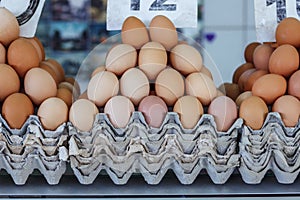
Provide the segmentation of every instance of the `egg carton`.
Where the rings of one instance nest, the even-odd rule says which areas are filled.
[[[66,123],[61,125],[54,131],[44,130],[37,116],[32,115],[28,118],[24,124],[21,129],[11,129],[3,117],[0,114],[0,141],[6,142],[9,149],[15,154],[19,154],[23,151],[24,147],[29,146],[37,148],[41,146],[47,155],[54,155],[57,151],[59,147],[63,146],[63,144],[67,142],[68,138],[68,131]]]

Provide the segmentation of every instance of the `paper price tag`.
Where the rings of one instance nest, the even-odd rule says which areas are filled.
[[[107,5],[107,30],[121,30],[123,23],[127,17],[131,16],[135,16],[142,20],[148,26],[153,17],[157,15],[164,15],[171,19],[174,24],[178,28],[196,28],[197,24],[198,0],[108,0]]]
[[[275,34],[276,28],[279,22],[283,19],[287,17],[294,17],[300,19],[300,0],[255,0],[255,18],[256,26],[257,40],[261,42],[270,42],[275,41]]]
[[[45,0],[0,0],[0,7],[4,7],[11,11],[16,17],[19,23],[20,27],[20,36],[25,37],[34,37],[35,35],[40,16],[44,5]]]

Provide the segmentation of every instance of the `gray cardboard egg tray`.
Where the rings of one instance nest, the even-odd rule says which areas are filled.
[[[35,169],[39,170],[49,184],[58,184],[60,179],[66,170],[66,165],[68,158],[68,151],[64,143],[67,143],[68,137],[66,124],[63,124],[54,131],[44,130],[37,116],[30,116],[21,129],[11,129],[1,115],[0,118],[0,169],[6,170],[8,174],[10,174],[15,184],[20,185],[25,184],[30,174],[32,174]]]
[[[242,120],[238,119],[230,129],[226,132],[217,132],[214,120],[211,115],[203,115],[194,129],[185,130],[180,123],[179,116],[175,113],[169,112],[160,128],[150,128],[145,121],[143,115],[139,112],[134,112],[127,126],[123,129],[114,129],[106,115],[101,113],[97,115],[93,128],[90,132],[80,132],[69,123],[69,132],[70,136],[69,145],[69,152],[71,167],[80,183],[85,184],[91,184],[102,170],[105,170],[115,184],[126,184],[129,178],[134,174],[141,174],[148,184],[157,184],[161,181],[168,170],[172,170],[182,184],[192,184],[202,169],[205,169],[213,182],[217,184],[224,184],[239,164],[239,156],[237,152],[237,141],[238,131],[242,125]]]
[[[239,171],[244,181],[249,184],[259,184],[266,175],[269,169],[273,172],[279,183],[288,184],[293,183],[298,176],[300,171],[300,158],[299,154],[300,150],[300,122],[294,127],[290,128],[284,126],[279,113],[272,112],[274,113],[269,113],[261,130],[253,130],[247,126],[243,126],[241,139],[239,145],[239,152],[241,156]]]

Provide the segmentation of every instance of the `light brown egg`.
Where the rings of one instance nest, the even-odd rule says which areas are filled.
[[[254,51],[253,56],[253,61],[255,68],[260,70],[264,70],[268,71],[269,70],[268,65],[269,67],[269,61],[270,57],[272,54],[274,50],[275,49],[270,46],[272,45],[266,44],[262,44],[258,46],[257,46]]]
[[[292,74],[289,80],[288,85],[288,94],[292,95],[296,97],[300,100],[300,70],[297,70],[296,72]]]
[[[133,103],[126,97],[122,96],[114,96],[107,102],[104,108],[104,114],[105,112],[108,116],[110,120],[110,121],[115,128],[125,128],[128,123],[132,113],[135,111]]]
[[[75,99],[77,99],[79,97],[80,93],[81,92],[77,90],[75,86],[70,83],[66,81],[64,81],[60,83],[59,82],[58,89],[63,88],[67,89],[72,93],[72,97]]]
[[[185,92],[184,85],[184,81],[182,75],[177,71],[171,68],[167,68],[158,74],[155,84],[155,90],[156,94],[164,100],[168,106],[173,106],[178,99],[179,98],[184,95],[184,90]]]
[[[191,129],[194,128],[203,114],[204,112],[203,107],[201,103],[196,97],[192,96],[184,96],[180,98],[179,98],[175,104],[173,109],[173,113],[174,112],[178,113],[182,126],[187,129]]]
[[[107,71],[102,71],[93,76],[88,85],[87,92],[88,98],[98,106],[104,106],[107,101],[112,97],[118,94],[119,90],[119,81],[115,74],[111,72]]]
[[[150,89],[150,85],[147,76],[139,69],[135,68],[131,68],[124,73],[119,81],[120,87],[120,91],[121,95],[128,97],[132,102],[135,106],[137,106],[141,100],[145,97],[149,95]]]
[[[232,80],[233,83],[238,83],[238,81],[240,77],[245,71],[249,69],[254,68],[254,65],[251,63],[245,63],[241,65],[234,71],[234,72]]]
[[[250,74],[248,78],[244,84],[244,91],[251,91],[252,89],[252,87],[256,80],[260,78],[262,76],[268,74],[268,72],[264,70],[255,70],[254,72]]]
[[[121,75],[127,70],[136,66],[137,62],[137,53],[136,49],[132,46],[128,44],[121,44],[114,46],[107,54],[105,63],[106,69],[106,70],[114,73],[118,76]]]
[[[239,110],[239,117],[243,119],[245,124],[254,130],[258,130],[262,128],[264,121],[268,113],[268,108],[264,100],[259,97],[255,96],[251,96],[247,98],[241,103]]]
[[[296,47],[300,47],[300,34],[299,36],[300,28],[300,23],[298,19],[292,17],[288,17],[284,19],[278,24],[275,34],[276,42],[280,45],[285,44],[289,44],[294,46]]]
[[[234,101],[236,100],[236,99],[240,94],[240,92],[238,84],[232,83],[225,83],[219,86],[219,90]]]
[[[60,81],[52,67],[51,67],[47,64],[45,63],[47,62],[40,62],[40,63],[39,67],[44,70],[48,72],[52,77],[56,83],[57,87],[59,85]]]
[[[38,67],[40,62],[38,54],[34,46],[24,38],[18,38],[12,42],[8,48],[7,54],[7,58],[8,64],[14,68],[19,75],[20,77],[24,77],[27,71],[35,67]]]
[[[51,97],[55,97],[57,92],[57,87],[55,82],[51,75],[46,71],[40,68],[33,68],[27,72],[24,79],[24,86],[25,92],[36,105],[40,105],[44,100]]]
[[[106,67],[104,66],[100,66],[96,68],[95,68],[92,73],[91,77],[92,77],[98,73],[99,72],[107,70],[106,69]]]
[[[68,107],[69,109],[72,104],[72,101],[73,97],[71,92],[68,89],[64,88],[59,88],[57,91],[56,97],[60,98],[61,99],[65,102]]]
[[[81,94],[80,95],[78,98],[79,99],[84,99],[88,100],[87,91],[88,90],[85,91]]]
[[[289,127],[293,127],[296,126],[299,121],[300,113],[300,102],[296,97],[289,95],[285,95],[280,97],[274,102],[272,109],[273,112],[277,112],[280,114],[285,126]]]
[[[5,64],[6,62],[6,50],[5,46],[0,43],[0,64]]]
[[[210,103],[217,95],[217,91],[216,86],[215,86],[213,81],[207,76],[204,74],[197,72],[189,75],[185,80],[186,94],[189,95],[197,97],[200,101],[202,105],[206,106],[210,104]]]
[[[56,60],[51,58],[50,58],[46,60],[46,63],[53,69],[57,76],[59,81],[60,82],[64,81],[65,77],[65,73],[63,68],[61,64]]]
[[[272,73],[281,75],[287,78],[299,68],[299,55],[297,49],[291,45],[287,44],[284,44],[275,49],[270,58],[269,63],[269,71]]]
[[[253,96],[251,91],[247,91],[242,93],[236,98],[235,102],[238,107],[239,107],[244,100],[251,96]]]
[[[31,43],[33,45],[37,52],[39,57],[40,62],[44,60],[45,60],[45,53],[44,48],[42,44],[38,38],[36,37],[32,37],[34,38],[23,38],[25,39]]]
[[[280,75],[274,74],[266,74],[261,77],[257,80],[255,82],[253,85],[252,90],[253,95],[261,97],[267,104],[271,104],[279,97],[285,94],[287,89],[287,83],[284,77]]]
[[[142,46],[148,42],[149,42],[149,38],[148,31],[144,23],[139,19],[133,16],[129,16],[124,22],[122,26],[121,36],[122,38],[122,42],[126,44],[128,44],[136,48],[136,49],[140,49]]]
[[[261,44],[262,43],[256,42],[251,42],[253,43],[249,43],[246,47],[244,51],[244,57],[246,62],[248,62],[252,63],[253,61],[253,55],[255,48]]]
[[[166,17],[162,15],[156,15],[151,21],[149,27],[149,32],[151,40],[152,41],[161,43],[166,49],[168,51],[170,51],[178,42],[178,35],[176,29],[176,28],[172,22]]]
[[[34,109],[33,105],[31,101],[25,94],[19,93],[14,93],[7,97],[4,102],[2,106],[2,115],[7,122],[10,127],[11,128],[16,129],[20,129],[23,125],[29,116],[34,114]]]
[[[20,89],[20,81],[18,75],[13,68],[8,65],[4,64],[0,64],[0,101],[2,101],[8,96],[13,93],[15,93],[19,91]]]
[[[72,124],[78,129],[85,132],[89,131],[92,129],[95,118],[95,116],[99,113],[98,109],[95,104],[90,101],[86,99],[79,99],[73,103],[70,109],[69,115],[69,119]]]
[[[80,86],[79,83],[74,79],[76,78],[72,77],[67,76],[66,78],[65,76],[65,82],[67,82],[72,84],[74,88],[77,92],[79,95],[81,92]]]
[[[243,75],[242,73],[238,81],[239,90],[242,92],[246,91],[245,88],[245,86],[249,78],[256,70],[255,68],[250,68],[252,69],[249,69],[243,72]]]
[[[166,50],[165,49],[160,43],[154,42],[149,42],[142,46],[142,47],[139,53],[138,62],[139,68],[145,73],[149,80],[155,80],[157,76],[162,70],[166,68],[168,59]]]
[[[189,45],[183,44],[179,44],[172,48],[170,55],[170,59],[172,66],[182,74],[185,75],[185,76],[195,72],[200,72],[202,68],[203,63],[202,61],[202,57],[199,51],[195,48]]]
[[[213,81],[213,76],[211,72],[206,66],[202,65],[202,67],[200,71],[202,73],[206,75],[212,79]]]
[[[234,101],[230,98],[226,96],[222,96],[215,98],[211,103],[208,108],[208,114],[212,115],[214,118],[216,125],[216,127],[218,131],[226,131],[230,128],[237,118],[238,114],[237,107]]]
[[[18,22],[15,16],[7,9],[3,7],[0,7],[1,24],[0,29],[0,43],[1,43],[6,46],[8,46],[11,42],[19,37],[20,29]]]
[[[55,130],[62,124],[67,122],[68,120],[68,108],[64,101],[62,99],[55,97],[51,97],[42,102],[39,108],[38,107],[37,115],[38,115],[42,125],[44,129],[49,130]]]

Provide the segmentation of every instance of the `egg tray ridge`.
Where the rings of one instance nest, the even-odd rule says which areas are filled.
[[[142,175],[148,184],[158,184],[161,180],[166,172],[170,169],[174,172],[182,184],[191,184],[196,178],[202,169],[206,169],[213,182],[220,184],[224,184],[239,164],[239,156],[237,153],[237,141],[238,131],[242,124],[242,120],[238,119],[230,129],[226,132],[217,132],[214,120],[211,115],[203,115],[196,125],[194,129],[184,129],[181,124],[177,113],[168,113],[160,128],[150,128],[145,121],[141,112],[134,112],[127,126],[123,129],[115,129],[111,124],[106,114],[101,113],[97,115],[93,128],[90,132],[80,132],[70,123],[68,124],[70,137],[69,146],[70,163],[75,175],[82,184],[91,184],[98,175],[101,170],[105,170],[116,184],[125,184],[132,174],[138,173]]]

